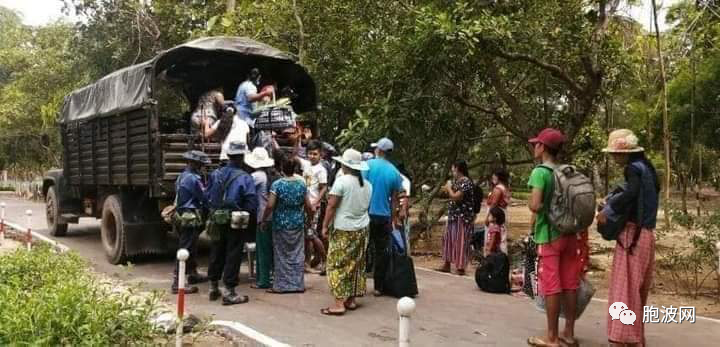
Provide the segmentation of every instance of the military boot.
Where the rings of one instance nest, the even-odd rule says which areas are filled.
[[[209,296],[209,300],[212,301],[218,300],[221,296],[221,293],[219,288],[218,281],[211,281],[210,283]]]
[[[226,287],[223,292],[222,299],[222,305],[231,305],[247,303],[249,300],[248,296],[244,295],[240,295],[235,292],[235,287]]]

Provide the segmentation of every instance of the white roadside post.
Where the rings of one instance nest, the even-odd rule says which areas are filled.
[[[178,323],[176,330],[176,347],[182,347],[182,341],[183,329],[184,305],[185,283],[186,261],[190,255],[187,249],[182,248],[177,251],[177,259],[179,263],[178,268],[178,286],[177,309]]]
[[[32,248],[32,234],[30,225],[31,225],[32,210],[29,209],[25,211],[26,217],[27,235],[26,239],[27,243],[27,249],[29,252]]]
[[[398,302],[397,306],[397,310],[399,314],[399,347],[410,347],[410,316],[414,311],[416,306],[414,300],[408,297],[402,297]]]
[[[5,235],[5,212],[6,204],[7,203],[4,202],[0,203],[0,245],[2,245],[4,241]]]

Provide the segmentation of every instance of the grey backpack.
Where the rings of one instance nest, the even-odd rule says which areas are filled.
[[[589,178],[577,171],[575,167],[570,165],[560,165],[554,168],[548,166],[542,165],[543,167],[552,171],[554,178],[554,187],[550,205],[548,209],[548,217],[551,224],[563,234],[572,234],[585,230],[592,224],[595,217],[596,205],[594,188]]]

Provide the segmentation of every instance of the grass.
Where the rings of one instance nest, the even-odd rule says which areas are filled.
[[[119,293],[105,284],[100,283],[88,269],[87,263],[74,253],[57,254],[46,246],[39,246],[30,251],[22,249],[0,256],[0,332],[0,345],[65,346],[136,345],[152,344],[158,335],[148,320],[157,306],[157,297],[139,299],[130,293]]]

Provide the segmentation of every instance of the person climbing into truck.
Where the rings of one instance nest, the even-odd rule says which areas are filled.
[[[238,87],[234,101],[238,115],[252,128],[254,127],[254,120],[252,113],[254,107],[253,103],[260,101],[266,97],[272,97],[273,90],[268,89],[258,93],[258,87],[260,86],[261,76],[260,72],[258,68],[252,68],[247,75],[246,79]]]
[[[258,200],[253,179],[244,169],[244,156],[248,151],[246,142],[236,141],[230,143],[227,153],[229,160],[228,164],[214,171],[210,176],[207,194],[210,210],[208,225],[208,235],[212,241],[208,274],[210,281],[209,300],[214,301],[222,297],[222,305],[228,305],[241,304],[249,301],[248,296],[237,294],[235,289],[239,282],[239,272],[245,243],[254,241],[256,225]],[[234,219],[236,214],[245,214],[246,222],[237,223]],[[222,293],[218,285],[222,278],[224,285]]]
[[[188,272],[187,281],[191,285],[207,281],[207,276],[198,273],[196,259],[198,238],[204,227],[203,219],[204,211],[208,206],[204,195],[205,188],[200,175],[202,168],[211,163],[210,158],[202,151],[192,150],[184,153],[182,157],[187,160],[187,167],[178,177],[176,184],[176,225],[179,235],[179,241],[178,248],[187,249],[190,255],[187,261]],[[176,295],[178,291],[178,265],[176,264],[171,292]],[[189,294],[197,293],[199,289],[195,286],[191,286],[185,290]]]

